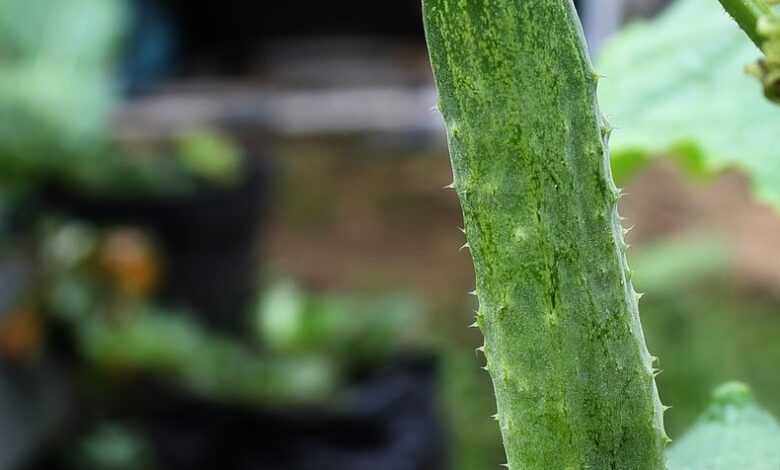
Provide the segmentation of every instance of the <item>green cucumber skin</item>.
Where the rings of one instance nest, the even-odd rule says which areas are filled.
[[[438,105],[446,123],[455,187],[461,203],[467,240],[474,262],[480,308],[476,322],[485,336],[484,351],[496,394],[497,416],[511,470],[593,469],[637,470],[665,468],[663,450],[668,439],[663,429],[663,410],[656,388],[651,357],[647,350],[638,314],[637,298],[626,262],[623,231],[617,211],[619,192],[612,181],[607,146],[609,128],[598,109],[596,94],[597,77],[588,58],[581,28],[571,0],[423,0],[426,34],[440,101]]]

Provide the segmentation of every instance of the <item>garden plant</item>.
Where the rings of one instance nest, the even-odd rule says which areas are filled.
[[[687,47],[702,46],[710,57],[744,58],[743,51],[759,56],[747,38],[723,32],[725,13],[713,0],[682,0],[652,24],[627,29],[618,43],[604,52],[600,68],[608,70],[604,79],[592,65],[572,0],[422,0],[427,40],[449,144],[455,189],[462,205],[466,241],[474,262],[479,309],[474,323],[484,334],[485,367],[492,379],[508,468],[517,470],[550,469],[767,469],[780,467],[780,425],[754,403],[747,385],[734,382],[716,389],[712,404],[690,432],[671,446],[663,424],[664,411],[655,382],[657,360],[647,350],[637,307],[641,296],[633,287],[618,202],[622,193],[613,181],[613,170],[623,177],[661,151],[673,155],[684,167],[700,174],[736,165],[750,175],[759,200],[778,205],[777,164],[772,162],[772,103],[778,95],[778,21],[763,0],[723,0],[723,7],[765,55],[746,70],[761,80],[767,101],[747,82],[733,89],[745,102],[717,99],[707,91],[732,92],[729,88],[715,88],[724,81],[736,82],[744,73],[736,66],[724,72],[707,69],[713,62],[679,59]],[[609,150],[613,129],[598,106],[597,91],[615,114],[623,118],[612,158]],[[611,79],[616,86],[596,91]],[[738,110],[727,117],[725,105]]]

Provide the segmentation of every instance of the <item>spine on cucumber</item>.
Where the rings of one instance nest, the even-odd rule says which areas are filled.
[[[439,96],[439,106],[446,123],[454,180],[453,185],[461,202],[468,245],[474,261],[480,307],[475,322],[485,335],[484,351],[496,394],[497,414],[510,470],[658,470],[664,468],[663,448],[668,440],[663,427],[663,411],[654,380],[653,358],[648,353],[638,315],[638,295],[633,289],[626,261],[623,230],[617,210],[619,192],[611,177],[607,144],[610,128],[601,115],[596,100],[597,77],[588,58],[579,21],[570,0],[423,0],[426,34]]]

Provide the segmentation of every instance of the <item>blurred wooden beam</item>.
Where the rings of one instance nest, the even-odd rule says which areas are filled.
[[[433,87],[378,87],[277,91],[258,86],[209,83],[195,83],[171,88],[157,95],[126,103],[115,117],[115,127],[120,140],[153,139],[165,138],[188,129],[209,126],[224,126],[256,129],[280,136],[340,135],[372,133],[421,133],[442,135],[444,131],[439,114],[435,110],[436,96]]]

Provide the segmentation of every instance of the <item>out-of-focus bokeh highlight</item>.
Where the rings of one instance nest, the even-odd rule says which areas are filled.
[[[0,0],[0,470],[49,469],[487,470],[504,463],[489,379],[475,350],[481,342],[478,332],[469,328],[475,307],[471,261],[463,245],[459,207],[454,193],[442,189],[451,178],[422,32],[418,0],[383,2],[189,2],[182,0]],[[744,177],[733,171],[693,183],[663,157],[626,181],[622,212],[635,228],[629,235],[634,282],[644,293],[642,316],[651,351],[660,358],[659,384],[664,401],[674,407],[665,417],[672,437],[679,436],[705,407],[712,387],[729,379],[745,380],[768,409],[780,414],[780,253],[780,215],[753,201]],[[657,0],[591,0],[576,2],[595,56],[606,38],[632,16],[656,14],[665,4]]]

